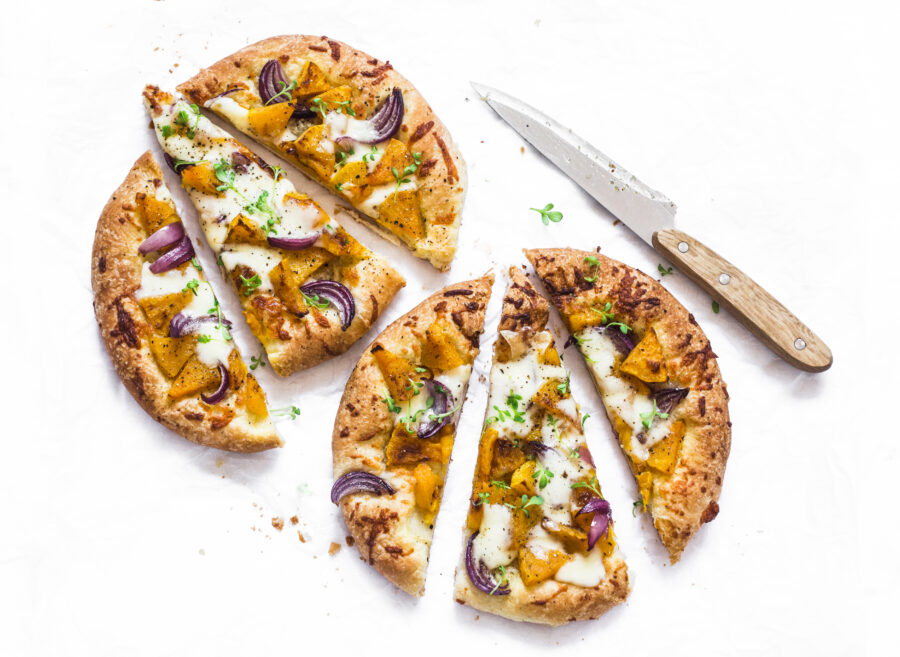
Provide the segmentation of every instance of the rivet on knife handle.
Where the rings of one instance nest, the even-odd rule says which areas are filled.
[[[682,272],[705,290],[780,357],[799,369],[811,372],[820,372],[829,368],[833,361],[831,352],[825,343],[783,305],[739,269],[697,240],[678,230],[668,229],[653,233],[653,246]]]

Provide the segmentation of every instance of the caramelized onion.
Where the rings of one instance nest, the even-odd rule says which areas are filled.
[[[155,274],[159,274],[172,269],[177,266],[191,259],[194,255],[194,250],[188,237],[185,233],[172,249],[161,256],[149,266],[150,271]]]
[[[201,326],[206,323],[218,323],[220,318],[216,315],[189,316],[179,311],[172,319],[169,326],[169,335],[176,338],[183,337],[194,332]],[[222,318],[220,323],[231,329],[231,322],[226,319]]]
[[[668,413],[684,399],[690,393],[688,388],[664,388],[653,392],[651,396],[656,402],[657,409],[661,413]]]
[[[320,231],[316,231],[308,235],[300,238],[271,236],[266,238],[270,246],[287,250],[302,250],[311,247],[318,239],[321,233]]]
[[[160,228],[156,231],[140,244],[138,251],[144,255],[170,246],[183,238],[184,234],[183,224],[178,220],[177,222],[167,224]]]
[[[392,495],[396,492],[388,483],[376,475],[362,471],[351,471],[341,476],[334,484],[331,491],[331,501],[336,504],[346,495],[356,493],[370,493],[377,496],[384,494]]]
[[[588,535],[588,551],[593,547],[601,536],[608,533],[611,522],[611,506],[607,500],[597,497],[590,500],[575,516],[585,513],[593,513]]]
[[[320,298],[325,299],[337,310],[340,316],[342,330],[346,330],[351,324],[356,312],[354,299],[349,289],[341,283],[330,280],[320,280],[301,285],[301,291],[308,296],[316,295]]]
[[[211,395],[207,396],[201,393],[201,399],[208,404],[215,404],[221,401],[226,396],[230,383],[230,378],[228,369],[224,364],[220,362],[218,368],[221,379],[218,389]]]
[[[259,77],[258,83],[259,93],[264,105],[268,105],[272,99],[278,96],[277,102],[286,102],[291,100],[291,96],[283,94],[280,96],[277,95],[289,86],[280,63],[275,59],[270,59],[262,68]]]

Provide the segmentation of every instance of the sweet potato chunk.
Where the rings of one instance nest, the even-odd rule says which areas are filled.
[[[223,184],[216,176],[213,163],[208,162],[198,164],[185,167],[181,171],[182,186],[186,189],[195,189],[205,194],[216,195],[220,193],[216,188]]]
[[[564,388],[565,392],[561,392],[560,386],[563,386],[565,382],[560,379],[551,379],[544,382],[532,398],[531,401],[543,408],[548,412],[557,416],[566,414],[559,409],[559,405],[562,400],[567,398],[571,395],[567,387]]]
[[[587,327],[594,326],[598,326],[603,324],[603,315],[589,310],[577,311],[564,318],[570,331],[574,333],[578,332]]]
[[[194,353],[197,338],[191,334],[180,338],[153,336],[149,338],[149,346],[161,370],[170,378],[175,378]]]
[[[679,458],[679,454],[685,433],[685,425],[684,421],[680,420],[672,423],[669,434],[665,438],[649,449],[650,455],[646,462],[648,466],[664,474],[671,475],[674,471]]]
[[[297,79],[297,85],[292,94],[295,99],[303,100],[327,91],[331,86],[326,80],[324,72],[314,62],[306,61]]]
[[[203,392],[215,390],[221,381],[218,369],[208,367],[200,361],[195,354],[189,359],[168,391],[169,398],[173,400]]]
[[[367,184],[373,186],[389,183],[397,183],[397,178],[392,171],[396,170],[399,177],[404,178],[403,173],[406,167],[415,163],[405,144],[396,139],[390,139],[381,157],[372,171],[367,177]]]
[[[223,244],[249,244],[259,246],[267,246],[266,234],[256,222],[240,212],[229,224],[227,234]]]
[[[522,509],[516,509],[512,511],[512,522],[511,526],[512,534],[512,546],[517,550],[523,546],[527,541],[528,535],[535,526],[542,521],[543,511],[541,505],[533,505],[524,510]],[[515,502],[521,505],[521,497]]]
[[[424,224],[419,210],[416,192],[410,189],[406,189],[390,194],[377,208],[376,222],[397,236],[406,243],[413,245],[424,237]]]
[[[299,289],[313,273],[334,257],[323,249],[313,247],[301,251],[287,252],[278,265],[268,273],[275,293],[281,300],[290,312],[300,315],[306,314],[309,310]]]
[[[456,346],[454,338],[455,333],[444,318],[438,318],[426,329],[425,338],[421,359],[423,365],[437,371],[448,371],[467,363],[469,359],[460,354]]]
[[[332,146],[324,136],[325,125],[315,125],[308,128],[298,139],[293,142],[293,148],[298,159],[324,180],[330,180],[335,164],[335,157]]]
[[[168,336],[170,322],[172,317],[183,310],[191,303],[193,296],[190,291],[182,291],[159,296],[139,298],[138,303],[143,310],[152,329],[157,333],[164,336]]]
[[[620,367],[622,371],[648,383],[661,383],[667,381],[667,374],[661,347],[654,329],[650,327],[644,336],[622,363]]]
[[[294,110],[293,103],[282,102],[284,103],[274,103],[266,106],[254,107],[248,110],[248,122],[250,127],[257,135],[265,137],[275,137],[283,133]]]
[[[148,235],[152,234],[162,227],[168,224],[180,221],[173,205],[159,200],[154,197],[139,191],[136,195],[136,199],[138,210],[138,214]]]
[[[581,529],[564,524],[559,523],[545,517],[541,524],[543,529],[560,541],[569,552],[586,552],[588,547],[588,540],[587,533]]]
[[[524,494],[529,496],[536,495],[537,491],[533,475],[535,471],[536,464],[534,461],[528,460],[516,469],[511,476],[510,489],[518,495]]]
[[[418,393],[424,376],[428,372],[418,372],[416,366],[405,359],[390,352],[381,345],[377,343],[371,351],[385,380],[389,393],[397,403],[409,400]]]
[[[552,578],[561,567],[574,558],[558,550],[551,550],[540,556],[527,547],[523,547],[518,551],[519,572],[523,582],[527,586],[531,586]]]
[[[558,352],[555,347],[555,345],[551,343],[538,357],[538,363],[556,366],[561,366],[561,361]]]

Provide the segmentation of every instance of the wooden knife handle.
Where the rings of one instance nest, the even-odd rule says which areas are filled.
[[[714,298],[775,353],[793,366],[809,372],[822,372],[830,367],[833,360],[831,352],[825,343],[783,305],[749,277],[715,252],[685,233],[674,229],[657,231],[653,236],[653,247]]]

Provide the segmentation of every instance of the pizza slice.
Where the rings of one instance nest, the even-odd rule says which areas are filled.
[[[204,276],[163,179],[162,172],[149,151],[139,158],[120,187],[113,193],[98,221],[92,255],[92,280],[95,313],[103,340],[119,376],[136,401],[156,420],[194,443],[239,452],[254,452],[282,445],[270,419],[264,392],[246,366],[231,338],[229,321],[223,316],[214,292]]]
[[[328,37],[276,36],[248,46],[210,66],[177,88],[193,103],[208,108],[292,164],[353,207],[381,234],[393,242],[402,244],[440,270],[448,269],[455,253],[466,186],[465,164],[449,133],[414,86],[388,64]]]
[[[583,419],[569,389],[569,374],[563,366],[550,331],[546,329],[549,305],[534,289],[520,268],[510,268],[511,283],[504,301],[491,372],[487,415],[480,441],[464,540],[464,553],[456,574],[455,597],[458,602],[515,620],[557,625],[576,620],[592,619],[625,600],[629,592],[628,570],[616,543],[610,504],[603,496],[583,433]]]
[[[202,115],[196,106],[149,85],[144,92],[145,103],[167,161],[180,177],[198,212],[201,225],[226,279],[233,283],[251,330],[264,346],[274,371],[283,376],[315,365],[347,350],[367,330],[405,282],[393,268],[354,239],[312,199],[297,192],[278,166],[273,168]]]
[[[644,273],[601,255],[572,249],[543,249],[525,251],[587,363],[622,448],[628,458],[639,488],[640,506],[648,511],[673,564],[678,561],[688,541],[703,523],[711,522],[719,512],[718,501],[731,441],[727,391],[710,344],[694,318],[662,285]]]
[[[456,429],[456,421],[465,397],[473,362],[479,350],[479,340],[494,277],[488,275],[480,279],[456,284],[438,291],[386,328],[362,355],[348,381],[335,421],[333,436],[333,461],[335,482],[330,498],[340,507],[346,523],[363,558],[390,581],[408,593],[422,595],[435,520],[438,513]]]

